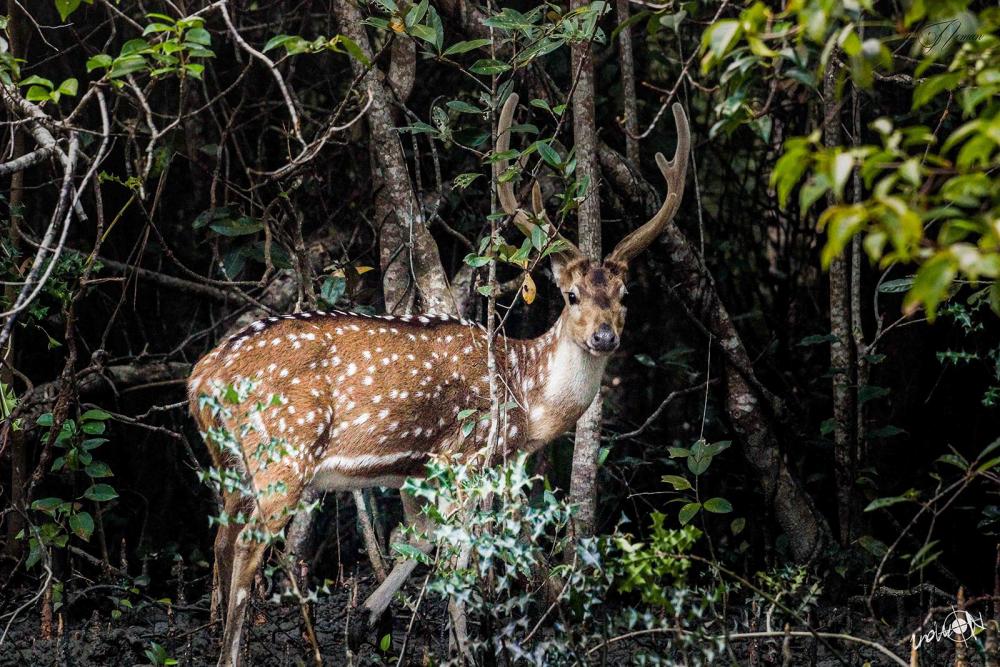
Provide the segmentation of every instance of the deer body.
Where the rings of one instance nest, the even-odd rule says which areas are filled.
[[[235,471],[254,486],[256,501],[240,492],[223,493],[226,516],[251,516],[255,522],[247,528],[281,532],[307,487],[332,490],[401,486],[406,477],[423,475],[425,463],[433,456],[465,460],[482,450],[488,440],[490,403],[486,332],[481,326],[446,316],[365,316],[352,313],[313,311],[259,320],[225,341],[196,364],[188,383],[190,407],[206,440],[221,432],[237,435],[239,451],[209,445],[216,468]],[[497,437],[496,457],[504,457],[516,450],[534,451],[573,425],[596,395],[607,358],[590,353],[563,335],[564,317],[545,334],[534,340],[496,339],[497,376],[517,405],[503,411]],[[228,606],[222,663],[237,664],[240,630],[252,580],[267,545],[240,537],[241,525],[220,526],[216,539],[216,607]],[[373,617],[380,615],[415,564],[409,560],[367,603]],[[227,392],[243,386],[241,400],[225,405]],[[476,425],[463,435],[462,424],[472,418]],[[407,506],[407,521],[419,521],[417,513]],[[459,420],[462,410],[477,410],[474,416]]]
[[[624,292],[629,262],[650,245],[676,213],[683,193],[690,139],[684,111],[674,105],[679,140],[673,161],[655,155],[669,191],[659,211],[645,224],[628,234],[602,262],[587,257],[548,223],[537,181],[532,189],[533,214],[519,207],[510,178],[501,178],[509,164],[504,158],[493,162],[499,202],[516,226],[529,235],[539,225],[549,238],[552,272],[566,305],[550,331],[533,340],[494,338],[501,422],[490,425],[491,404],[487,333],[480,325],[440,315],[394,316],[315,311],[263,319],[230,337],[196,364],[188,385],[191,410],[206,440],[217,468],[234,471],[243,485],[223,477],[224,515],[248,517],[245,525],[234,521],[219,526],[215,543],[215,609],[224,603],[227,610],[220,664],[238,664],[241,631],[249,590],[267,544],[253,536],[280,534],[308,486],[334,490],[381,486],[399,487],[407,477],[423,475],[425,463],[434,456],[467,461],[484,450],[493,428],[496,435],[495,459],[519,450],[534,451],[574,425],[597,394],[608,356],[617,349],[625,321]],[[417,563],[402,560],[365,603],[371,621],[382,613]],[[498,119],[496,153],[507,154],[518,95],[510,94]],[[407,523],[423,520],[410,498],[402,494]]]
[[[401,485],[405,477],[422,475],[424,465],[433,455],[465,459],[484,446],[490,425],[478,419],[490,411],[486,332],[481,326],[444,315],[401,316],[365,316],[352,313],[315,311],[262,319],[226,340],[197,364],[189,381],[191,407],[204,434],[221,427],[231,433],[243,432],[241,441],[246,461],[220,460],[216,463],[244,468],[259,489],[275,480],[332,490]],[[504,456],[516,450],[534,451],[574,424],[597,393],[607,357],[593,355],[561,335],[562,318],[545,335],[529,341],[497,337],[497,377],[517,404],[504,412],[498,436],[498,455]],[[250,393],[224,417],[199,404],[203,396],[221,398],[227,388],[246,382]],[[282,460],[256,459],[254,451],[274,438],[286,448]],[[465,436],[458,415],[463,410],[476,410],[475,428]]]

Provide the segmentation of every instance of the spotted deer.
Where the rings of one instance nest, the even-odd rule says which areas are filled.
[[[257,494],[223,489],[224,510],[230,518],[242,514],[247,520],[219,526],[215,542],[216,606],[227,605],[220,664],[237,664],[248,592],[267,545],[253,531],[279,534],[307,488],[343,490],[377,486],[400,487],[408,476],[421,476],[430,457],[449,457],[467,461],[484,447],[491,425],[478,419],[471,431],[462,424],[466,409],[489,415],[490,401],[486,330],[478,324],[446,315],[363,315],[351,312],[317,310],[261,319],[224,341],[196,364],[188,383],[191,411],[207,441],[216,468],[236,471]],[[496,426],[496,456],[536,450],[573,426],[595,397],[609,356],[618,348],[627,310],[622,302],[629,263],[654,241],[678,210],[684,188],[690,140],[687,119],[679,105],[673,105],[678,147],[671,162],[658,153],[655,158],[668,187],[661,209],[646,223],[626,236],[603,261],[591,260],[547,223],[537,182],[532,189],[533,215],[520,207],[511,182],[497,184],[502,208],[522,230],[539,223],[560,243],[550,256],[553,275],[565,301],[562,313],[549,331],[531,341],[498,336],[495,340],[496,374],[517,407],[503,411],[502,423]],[[364,604],[372,620],[382,613],[414,567],[414,561],[402,561]],[[511,94],[500,113],[497,152],[507,151],[518,96]],[[404,512],[407,523],[421,520],[418,506],[404,493]],[[495,177],[507,170],[506,160],[494,164]],[[226,396],[244,394],[220,407]]]

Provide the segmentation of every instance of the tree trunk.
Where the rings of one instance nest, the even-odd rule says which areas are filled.
[[[383,186],[375,195],[386,204],[387,218],[376,221],[380,234],[380,262],[383,275],[383,290],[387,312],[400,312],[415,296],[422,310],[457,314],[436,244],[427,227],[412,186],[402,146],[391,116],[391,95],[381,70],[374,65],[368,69],[363,82],[365,91],[373,99],[367,115],[370,145],[378,147],[373,167]],[[333,7],[342,32],[354,41],[369,60],[374,58],[359,8],[353,2],[336,2]],[[352,58],[352,68],[357,76],[365,72],[366,66]],[[410,294],[415,286],[416,294]]]
[[[9,450],[11,467],[10,487],[12,511],[7,514],[7,536],[4,552],[18,559],[26,542],[15,538],[24,527],[25,494],[28,478],[28,454],[24,432],[13,429],[13,424],[8,421],[0,430],[0,437],[8,439],[8,443],[0,443],[0,451]],[[20,233],[17,228],[25,223],[20,213],[24,200],[24,171],[16,171],[11,177],[9,197],[10,221],[7,241],[15,254],[20,244]],[[27,26],[21,18],[21,10],[16,0],[8,0],[7,13],[10,18],[8,28],[11,54],[21,58],[26,57],[26,47]],[[13,374],[9,368],[15,366],[15,345],[16,333],[12,331],[5,348],[0,352],[5,362],[0,368],[0,383],[13,394]],[[14,128],[12,158],[20,157],[25,151],[25,137],[23,131]],[[7,284],[4,289],[6,303],[14,303],[18,293],[16,284]]]
[[[633,49],[630,29],[626,27],[619,32],[619,59],[621,72],[623,105],[624,126],[626,137],[626,157],[635,167],[639,168],[639,143],[635,136],[638,131]],[[619,26],[629,20],[629,0],[617,0],[617,19]]]
[[[597,158],[594,101],[595,93],[591,47],[589,42],[582,42],[572,48],[572,72],[579,72],[572,101],[575,152],[577,159],[577,178],[588,180],[586,195],[578,210],[578,244],[582,252],[593,260],[599,261],[601,257],[601,229],[598,162]],[[577,423],[570,487],[570,499],[577,507],[575,522],[575,536],[589,536],[595,531],[597,458],[599,449],[602,408],[602,397],[599,391],[593,402]],[[570,6],[574,9],[588,5],[583,0],[573,0]]]
[[[831,353],[834,454],[838,512],[838,533],[841,545],[846,547],[851,537],[851,502],[854,479],[853,470],[854,455],[852,437],[854,415],[850,390],[852,373],[851,346],[851,315],[849,299],[849,276],[846,256],[840,256],[831,263],[829,273],[829,300],[831,331]],[[839,146],[841,141],[840,118],[840,105],[836,97],[836,68],[829,68],[824,77],[824,113],[823,126],[824,142],[827,147]],[[836,203],[831,194],[827,204],[832,205]]]
[[[764,388],[756,377],[748,354],[725,306],[721,301],[713,279],[702,259],[675,222],[667,224],[661,239],[663,246],[657,253],[668,258],[673,273],[665,279],[667,284],[674,285],[673,293],[690,316],[717,341],[726,359],[726,414],[740,440],[744,455],[757,474],[762,491],[778,522],[787,535],[794,557],[799,561],[807,560],[818,552],[828,531],[828,527],[781,454],[775,432],[775,413],[781,410],[780,403]],[[629,166],[619,153],[602,143],[599,147],[603,166],[612,184],[629,199],[638,203],[652,216],[660,202],[651,185]]]

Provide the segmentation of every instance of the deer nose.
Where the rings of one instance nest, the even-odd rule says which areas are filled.
[[[618,337],[610,326],[604,322],[592,335],[590,341],[590,346],[593,350],[601,352],[609,352],[615,350],[618,345]]]

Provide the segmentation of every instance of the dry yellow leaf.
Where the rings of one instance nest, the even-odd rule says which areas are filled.
[[[524,279],[522,286],[522,295],[526,304],[531,304],[535,299],[537,292],[536,286],[530,274],[526,273]]]
[[[401,34],[405,32],[405,27],[402,21],[397,18],[392,18],[389,23],[389,27],[395,32]]]

